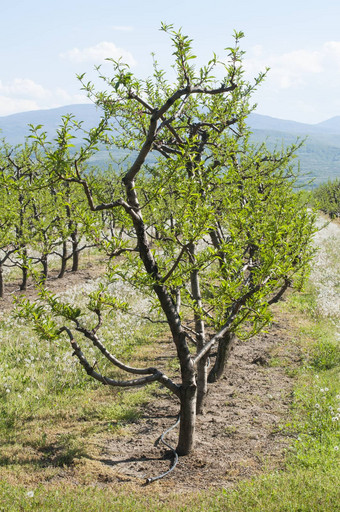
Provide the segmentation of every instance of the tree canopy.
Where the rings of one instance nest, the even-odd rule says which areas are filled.
[[[266,75],[261,74],[251,83],[245,80],[240,43],[243,33],[234,33],[235,45],[226,49],[226,57],[220,61],[215,54],[205,66],[197,68],[191,40],[171,26],[161,25],[172,41],[176,80],[169,81],[155,59],[153,76],[145,80],[137,79],[125,63],[112,61],[113,77],[102,76],[104,91],[98,91],[82,74],[79,78],[89,97],[102,111],[101,123],[88,133],[79,151],[72,149],[72,119],[64,119],[53,144],[47,146],[43,135],[38,129],[34,136],[45,152],[41,163],[50,182],[81,185],[87,201],[89,216],[105,212],[108,225],[98,232],[93,224],[91,228],[110,258],[106,282],[121,279],[151,298],[144,316],[154,322],[166,322],[180,366],[180,376],[167,376],[160,367],[137,368],[120,361],[107,347],[107,335],[101,336],[106,311],[117,314],[129,305],[110,295],[104,283],[89,297],[88,308],[92,314],[91,320],[86,320],[82,310],[42,289],[40,302],[33,304],[23,301],[21,314],[34,318],[36,329],[42,337],[56,338],[66,333],[76,356],[89,375],[106,385],[119,386],[134,386],[156,381],[170,390],[180,401],[180,428],[177,452],[183,456],[193,450],[196,413],[203,413],[208,384],[221,376],[235,337],[245,340],[261,330],[271,319],[270,305],[279,300],[290,285],[300,287],[306,274],[312,254],[313,217],[294,187],[295,177],[292,163],[297,145],[269,152],[265,145],[250,145],[246,117],[254,109],[250,97]],[[112,171],[104,176],[89,171],[88,160],[101,143],[124,150],[126,155],[116,172]],[[92,366],[82,348],[82,337],[87,338],[111,364],[134,376],[130,379],[116,379]]]

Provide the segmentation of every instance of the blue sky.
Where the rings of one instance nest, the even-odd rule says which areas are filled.
[[[161,67],[170,68],[171,50],[167,36],[159,30],[161,20],[173,24],[194,39],[195,52],[202,64],[215,52],[222,57],[224,48],[232,44],[232,34],[235,28],[246,33],[241,46],[246,51],[245,64],[249,79],[267,66],[271,67],[268,77],[256,95],[257,113],[303,122],[316,123],[340,114],[340,0],[286,0],[281,2],[264,0],[241,0],[234,2],[227,0],[161,0],[155,1],[145,0],[120,2],[113,0],[13,0],[7,3],[3,0],[1,4],[0,59],[0,116],[24,111],[85,102],[86,98],[79,88],[75,73],[87,72],[92,78],[94,65],[104,62],[105,57],[123,57],[137,76],[145,77],[151,73],[151,52],[155,52]],[[106,72],[111,73],[107,62],[104,66]]]

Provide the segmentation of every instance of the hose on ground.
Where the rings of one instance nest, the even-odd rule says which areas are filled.
[[[177,464],[179,458],[177,453],[175,449],[169,444],[164,440],[164,437],[171,431],[178,426],[178,425],[180,421],[180,414],[175,424],[168,429],[160,436],[159,440],[168,448],[172,451],[174,455],[174,459],[172,465],[169,470],[155,477],[151,477],[146,479],[146,484],[149,484],[153,482],[161,479],[166,476],[173,471]]]

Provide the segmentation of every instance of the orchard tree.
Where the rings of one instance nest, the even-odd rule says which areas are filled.
[[[340,179],[335,179],[335,180],[320,184],[317,188],[313,190],[312,199],[316,207],[326,214],[328,214],[332,219],[340,216]]]
[[[71,136],[66,129],[61,132],[56,145],[46,151],[46,164],[52,180],[81,184],[92,213],[111,212],[114,218],[109,240],[112,267],[110,279],[122,278],[152,298],[151,311],[145,311],[145,317],[166,322],[174,345],[180,368],[180,376],[171,378],[157,367],[138,368],[125,364],[107,349],[100,333],[107,309],[115,311],[128,306],[108,294],[104,286],[90,296],[88,306],[95,318],[90,326],[83,311],[45,291],[41,291],[41,301],[48,305],[23,303],[21,314],[34,316],[36,329],[42,337],[53,339],[66,332],[75,354],[89,375],[105,385],[126,387],[143,385],[156,381],[170,390],[179,400],[180,424],[177,453],[184,456],[194,449],[196,413],[203,413],[208,384],[221,376],[235,336],[246,339],[258,332],[271,320],[270,305],[280,299],[289,286],[301,286],[312,252],[313,218],[294,189],[293,157],[297,147],[270,152],[264,146],[252,147],[245,118],[253,109],[250,96],[265,76],[259,75],[252,84],[245,81],[239,44],[243,33],[235,33],[235,46],[226,49],[226,59],[221,61],[214,55],[207,65],[196,70],[191,40],[171,26],[162,25],[162,29],[172,40],[176,80],[169,82],[155,60],[153,76],[146,80],[138,80],[124,63],[112,61],[113,77],[103,77],[105,88],[101,93],[83,75],[79,78],[89,96],[104,113],[100,125],[90,131],[82,149],[72,156],[66,147]],[[110,193],[98,192],[94,173],[90,179],[85,163],[101,141],[130,155],[130,163],[112,175]],[[81,336],[88,339],[111,364],[132,375],[132,379],[120,380],[101,373],[98,366],[93,366],[81,348]]]
[[[51,244],[50,253],[59,256],[61,264],[58,278],[64,277],[68,263],[71,259],[71,271],[76,273],[79,269],[80,253],[86,249],[95,245],[92,239],[88,223],[89,218],[86,198],[85,198],[79,185],[60,182],[50,187],[50,207],[52,206],[54,212],[53,225],[56,233],[51,239]],[[93,219],[91,219],[91,226],[93,223]]]
[[[35,159],[36,149],[36,145],[26,140],[24,144],[13,147],[3,141],[0,150],[1,211],[1,223],[3,232],[1,243],[3,253],[2,264],[6,258],[6,265],[20,267],[22,274],[22,281],[20,287],[21,290],[25,290],[27,285],[29,261],[28,246],[32,241],[32,220],[34,213],[32,207],[32,191],[37,169],[37,163]]]
[[[17,249],[15,235],[15,221],[17,212],[15,207],[16,205],[12,195],[12,198],[0,171],[0,298],[3,298],[5,285],[4,284],[4,270],[6,266],[11,265],[10,259]]]

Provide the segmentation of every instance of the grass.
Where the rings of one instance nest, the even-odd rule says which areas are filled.
[[[232,489],[222,489],[204,493],[164,494],[158,484],[139,491],[124,483],[115,486],[99,487],[92,485],[102,468],[98,461],[103,439],[113,435],[128,433],[129,424],[139,419],[143,406],[155,395],[155,386],[124,392],[101,386],[87,377],[70,355],[69,345],[62,341],[52,344],[38,342],[30,327],[19,321],[5,320],[0,325],[2,343],[0,350],[0,511],[109,511],[140,512],[149,510],[163,512],[335,512],[340,511],[340,389],[339,384],[340,350],[336,319],[322,314],[318,307],[316,290],[311,285],[302,293],[293,295],[282,305],[282,315],[289,320],[294,348],[301,352],[301,362],[293,367],[278,351],[270,360],[270,366],[281,366],[296,379],[290,421],[281,426],[281,430],[291,441],[285,460],[285,468],[280,471],[267,470],[261,475],[239,483]],[[124,338],[113,319],[106,332],[107,339],[128,339],[116,347],[121,357],[135,362],[152,360],[156,350],[152,340],[163,334],[144,323],[134,325],[127,319],[121,320],[124,330]],[[235,428],[231,426],[225,431],[231,436],[235,434]],[[170,360],[168,367],[175,366]]]
[[[131,423],[137,421],[140,416],[143,405],[151,400],[155,390],[154,384],[141,389],[135,388],[123,393],[115,388],[103,386],[87,376],[72,354],[67,338],[51,342],[43,342],[38,340],[30,325],[21,319],[7,316],[0,323],[0,480],[27,485],[34,481],[34,486],[58,477],[60,470],[69,471],[73,479],[86,480],[91,472],[99,468],[88,469],[100,456],[105,439],[113,435],[122,435],[127,432]],[[108,317],[102,336],[109,347],[115,346],[115,355],[137,366],[142,360],[145,365],[155,354],[155,347],[151,341],[162,332],[129,315],[125,318]],[[85,292],[82,286],[67,290],[66,295],[81,304],[93,283],[86,284]],[[119,371],[112,370],[105,361],[98,359],[97,363],[104,374],[111,376],[119,376]],[[80,339],[81,346],[91,361],[98,357],[89,343]]]
[[[82,512],[106,512],[110,511],[121,512],[144,512],[148,510],[155,512],[239,512],[251,511],[256,512],[339,512],[339,490],[340,483],[339,472],[334,469],[330,471],[317,472],[313,470],[298,469],[285,473],[276,473],[262,476],[254,480],[240,484],[234,491],[223,490],[216,494],[198,494],[186,496],[180,496],[172,495],[166,500],[155,491],[153,494],[142,494],[131,493],[124,485],[119,493],[90,486],[81,488],[73,487],[62,489],[47,489],[42,486],[32,487],[13,486],[4,482],[0,484],[0,497],[2,509],[7,512],[28,511],[52,511],[69,512],[82,510]]]

